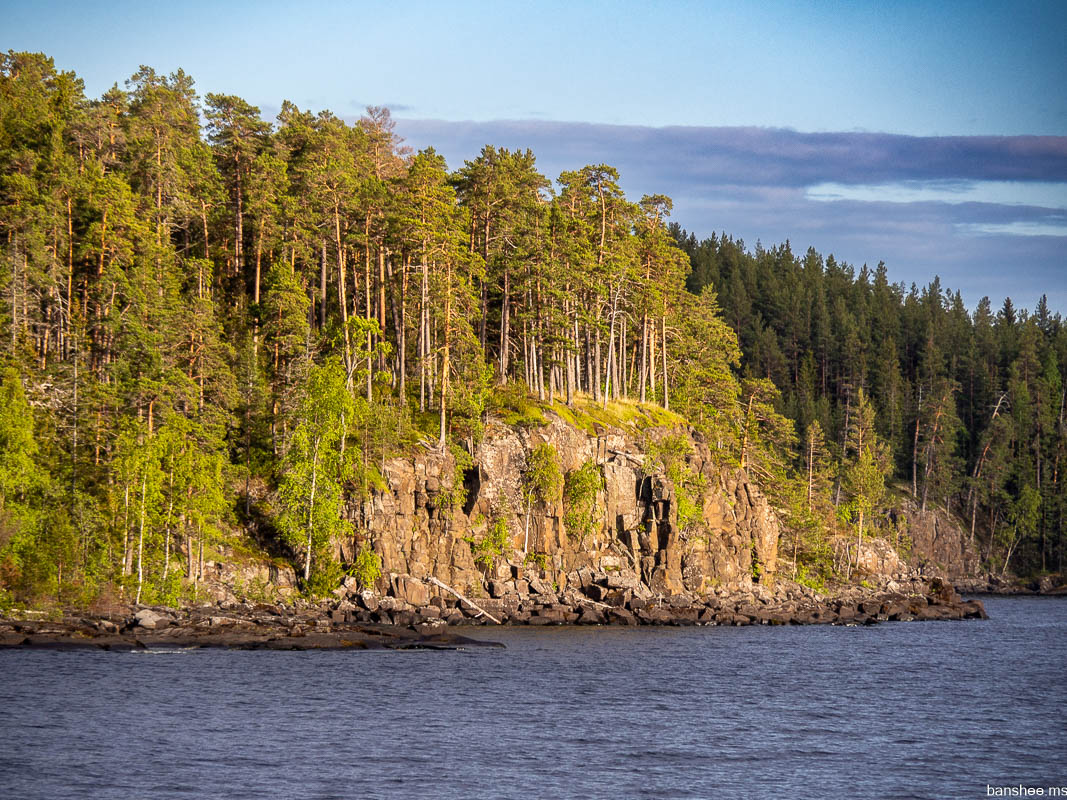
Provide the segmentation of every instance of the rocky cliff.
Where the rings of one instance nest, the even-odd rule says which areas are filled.
[[[534,580],[560,591],[589,584],[592,574],[611,574],[635,591],[664,596],[705,593],[714,588],[736,590],[752,586],[755,575],[764,585],[774,582],[780,524],[762,492],[741,471],[718,467],[707,444],[682,427],[593,427],[592,434],[548,412],[542,426],[522,427],[490,422],[469,466],[462,470],[453,455],[430,451],[386,462],[384,474],[388,489],[374,491],[367,501],[350,503],[347,511],[360,534],[356,541],[338,543],[342,559],[350,562],[359,547],[368,544],[381,557],[383,574],[379,589],[419,606],[438,591],[430,577],[471,596],[524,594]],[[567,530],[564,499],[528,504],[522,485],[533,450],[543,443],[552,446],[564,476],[592,463],[603,480],[593,503],[594,519],[586,531]],[[675,486],[661,465],[649,457],[648,446],[667,437],[682,441],[683,471],[700,490]],[[507,544],[499,556],[476,563],[477,543],[506,524]],[[680,492],[688,492],[689,525],[679,525]]]
[[[492,419],[472,455],[422,447],[414,454],[385,461],[382,481],[364,501],[350,494],[345,509],[357,536],[334,544],[341,563],[352,564],[361,548],[369,548],[381,558],[382,573],[373,593],[412,608],[424,608],[448,594],[437,582],[472,598],[558,597],[570,590],[599,601],[614,591],[639,600],[740,595],[774,587],[778,572],[779,518],[765,496],[743,471],[723,466],[708,443],[681,423],[666,424],[637,413],[631,421],[605,426],[585,417],[568,419],[546,410],[540,424],[509,424]],[[890,513],[899,535],[896,542],[867,538],[860,549],[857,575],[882,587],[915,571],[970,586],[980,562],[962,527],[941,509],[923,511],[905,496]],[[586,525],[568,525],[568,503],[561,492],[548,502],[530,502],[523,487],[535,449],[550,445],[562,477],[592,468],[597,478]],[[293,596],[297,582],[293,570],[278,559],[270,563],[207,563],[206,577],[220,601],[259,596]],[[666,449],[675,454],[674,478],[686,478],[677,486],[657,452]],[[337,596],[355,597],[358,588],[351,578]],[[495,533],[503,540],[492,552],[482,545]]]
[[[531,426],[491,421],[474,453],[429,448],[385,462],[381,481],[364,500],[351,493],[344,509],[357,534],[335,544],[341,562],[352,565],[361,551],[369,548],[381,558],[381,575],[373,587],[348,576],[323,606],[295,598],[295,574],[278,559],[269,564],[205,565],[217,598],[229,615],[186,619],[179,610],[160,609],[183,636],[225,628],[241,639],[249,630],[284,629],[283,644],[312,630],[324,634],[369,624],[421,628],[492,621],[519,624],[872,624],[881,620],[954,619],[985,616],[980,604],[963,603],[946,580],[918,576],[885,540],[867,540],[860,553],[861,584],[834,587],[828,596],[778,577],[779,520],[767,499],[743,471],[724,466],[706,441],[675,419],[639,411],[629,421],[605,426],[580,413],[569,420],[551,412]],[[916,547],[941,547],[946,555],[955,552],[948,524],[910,510]],[[532,499],[528,479],[545,452],[552,453],[555,490]],[[577,474],[593,476],[578,515],[573,492],[559,489]],[[126,609],[109,622],[136,633],[142,625]],[[263,605],[261,600],[289,595],[292,607]]]
[[[912,499],[905,499],[896,513],[907,533],[910,545],[910,559],[916,567],[941,574],[954,582],[975,577],[980,569],[980,558],[966,531],[945,510],[938,508],[929,508],[924,512]]]

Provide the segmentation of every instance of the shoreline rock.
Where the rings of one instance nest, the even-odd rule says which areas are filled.
[[[393,597],[360,592],[357,603],[345,599],[333,607],[299,603],[293,606],[240,604],[224,608],[208,606],[173,609],[154,607],[123,609],[103,616],[67,616],[60,620],[0,619],[0,648],[135,650],[202,648],[281,650],[457,649],[467,647],[503,646],[462,636],[455,630],[464,626],[492,625],[483,613],[458,601],[434,595],[424,607]],[[479,599],[477,603],[507,626],[630,626],[653,625],[688,626],[797,625],[869,625],[890,621],[923,621],[988,619],[981,600],[963,600],[951,584],[937,577],[927,582],[914,578],[876,590],[853,586],[826,597],[794,584],[771,591],[756,584],[752,591],[724,592],[700,598],[678,594],[663,599],[631,588],[613,587],[604,578],[591,581],[585,593],[571,590],[519,596],[513,594]]]
[[[997,596],[1024,595],[1051,596],[1067,596],[1067,576],[1058,574],[1046,575],[1024,583],[1016,578],[1004,578],[991,573],[954,581],[958,590],[970,594]]]
[[[328,617],[305,615],[289,617],[278,616],[272,620],[252,617],[205,617],[194,614],[186,616],[166,616],[152,628],[142,627],[136,615],[121,624],[113,618],[66,618],[61,621],[0,619],[0,649],[19,648],[58,650],[98,650],[111,651],[209,649],[298,651],[311,650],[453,650],[472,647],[504,647],[498,643],[467,638],[443,626],[346,625],[333,623]]]

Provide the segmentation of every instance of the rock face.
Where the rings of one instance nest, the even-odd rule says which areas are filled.
[[[649,429],[643,432],[599,428],[592,436],[548,412],[546,425],[531,429],[490,422],[467,470],[458,472],[453,456],[431,452],[387,461],[383,473],[389,489],[374,491],[368,500],[348,502],[347,513],[360,535],[355,541],[337,542],[340,557],[349,562],[361,546],[369,545],[381,557],[383,576],[377,588],[415,606],[424,606],[440,592],[426,580],[431,576],[471,597],[548,592],[560,592],[590,584],[592,574],[617,576],[620,591],[643,586],[662,596],[751,587],[755,574],[763,584],[773,583],[777,566],[779,523],[769,503],[742,471],[718,468],[706,443],[680,429]],[[527,507],[521,485],[531,451],[543,442],[555,448],[564,476],[592,461],[604,482],[594,501],[595,523],[585,531],[567,530],[563,500]],[[644,441],[683,436],[691,452],[685,457],[685,470],[704,484],[700,491],[678,487],[646,456]],[[476,546],[501,519],[506,524],[510,547],[490,562],[476,562]],[[678,521],[679,492],[697,508],[696,520],[683,528]]]
[[[857,562],[859,571],[866,574],[890,577],[899,575],[908,570],[907,566],[890,544],[882,539],[869,539],[864,541],[860,547]]]
[[[243,594],[268,591],[278,597],[289,597],[298,593],[296,573],[292,566],[282,563],[232,558],[220,561],[209,560],[205,562],[203,580],[200,586],[205,595],[218,602],[238,602],[234,589],[240,589]]]
[[[942,574],[950,580],[959,581],[976,576],[980,569],[980,559],[972,544],[966,531],[942,509],[929,508],[924,512],[913,500],[906,500],[898,513],[903,519],[911,545],[911,561],[928,571]]]

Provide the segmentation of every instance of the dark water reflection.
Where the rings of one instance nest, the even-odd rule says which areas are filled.
[[[988,599],[989,622],[887,624],[869,628],[477,629],[474,635],[504,641],[508,649],[458,652],[249,652],[195,651],[153,654],[0,652],[0,796],[14,798],[343,798],[408,797],[453,798],[986,797],[988,785],[1067,786],[1067,598]]]

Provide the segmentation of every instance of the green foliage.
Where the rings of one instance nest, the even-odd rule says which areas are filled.
[[[14,598],[8,590],[0,586],[0,615],[8,616],[15,606]]]
[[[544,553],[531,551],[527,553],[524,559],[524,564],[535,564],[540,570],[544,571],[548,569],[549,561],[548,555]]]
[[[348,574],[356,579],[360,587],[370,588],[376,585],[382,574],[382,561],[380,556],[364,544],[359,550],[353,563],[348,570]]]
[[[283,462],[278,495],[277,525],[289,546],[302,555],[304,580],[309,593],[320,594],[335,587],[341,569],[332,554],[332,542],[339,538],[351,535],[352,525],[342,516],[343,484],[351,475],[350,457],[343,453],[341,447],[354,413],[354,403],[345,385],[345,371],[338,360],[334,359],[309,370],[302,401],[293,420],[293,433]]]
[[[645,448],[649,462],[645,468],[646,474],[652,475],[657,467],[662,470],[673,485],[676,499],[678,525],[684,531],[699,523],[702,517],[702,501],[706,483],[704,476],[694,471],[687,461],[692,451],[692,444],[684,432],[676,432],[657,439],[648,439]]]
[[[266,580],[262,578],[254,578],[246,584],[238,578],[232,588],[234,594],[246,602],[259,603],[269,603],[274,601],[275,595],[272,585]]]
[[[466,442],[472,447],[481,442],[484,434],[483,418],[489,405],[493,372],[492,367],[480,361],[483,357],[476,339],[466,337],[453,354],[457,360],[458,379],[452,385],[451,405],[452,413],[449,423],[449,430],[454,441]]]
[[[39,463],[39,449],[34,430],[34,414],[25,396],[17,370],[6,368],[0,383],[0,576],[4,583],[24,594],[48,588],[54,575],[56,550],[67,550],[62,544],[71,540],[69,520],[58,529],[51,525],[47,501],[52,490],[48,474]]]
[[[546,407],[569,424],[593,436],[597,435],[598,428],[624,428],[638,433],[654,427],[668,427],[686,424],[685,417],[656,405],[629,400],[617,400],[606,404],[577,401],[571,406],[556,401]]]
[[[675,373],[675,406],[696,429],[706,436],[712,449],[722,463],[728,463],[736,445],[736,430],[733,421],[737,415],[740,386],[733,369],[739,366],[741,355],[736,332],[723,320],[715,293],[707,286],[696,296],[687,294],[682,297],[682,305],[676,324],[678,343],[670,369]]]
[[[304,586],[305,592],[312,597],[326,597],[339,586],[345,576],[345,572],[341,563],[328,552],[320,552],[316,559],[316,564]]]
[[[535,504],[547,505],[558,501],[562,498],[563,481],[558,454],[553,446],[546,442],[541,442],[533,448],[527,458],[527,464],[522,479],[524,497],[528,506]]]
[[[529,390],[523,382],[514,381],[493,387],[488,399],[487,409],[489,413],[498,418],[506,425],[528,428],[540,427],[548,423],[542,409],[535,399],[530,396]]]
[[[771,490],[781,482],[790,469],[796,444],[793,422],[781,414],[777,407],[781,400],[781,393],[771,381],[766,379],[746,379],[743,383],[737,440],[740,446],[738,464]]]
[[[825,485],[810,484],[799,475],[789,475],[781,486],[777,487],[774,496],[783,501],[780,512],[785,534],[780,543],[780,559],[791,558],[794,565],[794,579],[802,583],[800,575],[808,575],[812,580],[825,581],[833,577],[833,553],[831,541],[833,507],[829,495],[829,488]],[[848,511],[851,515],[851,507],[846,504]]]
[[[3,370],[3,377],[0,383],[0,511],[14,515],[28,513],[27,505],[35,493],[39,493],[47,485],[47,475],[36,461],[39,450],[34,431],[34,414],[26,398],[19,374],[14,368],[10,367]]]
[[[456,444],[452,444],[449,449],[453,460],[453,467],[450,483],[444,485],[433,501],[438,509],[453,509],[463,506],[467,499],[467,491],[464,481],[465,473],[474,467],[474,463],[470,454],[462,447]]]
[[[597,494],[605,488],[604,479],[598,466],[593,460],[586,460],[580,467],[567,473],[564,483],[563,495],[564,509],[564,524],[568,533],[576,538],[580,548],[586,537],[594,533],[602,523],[598,515],[599,507],[596,502]]]
[[[831,572],[825,568],[820,569],[819,565],[812,565],[802,564],[798,566],[795,581],[799,584],[807,587],[820,594],[826,594],[828,590],[827,583],[827,577]]]
[[[504,556],[511,548],[511,538],[506,515],[500,511],[494,517],[486,532],[481,539],[474,543],[472,549],[476,563],[487,571],[492,568],[497,558]]]

